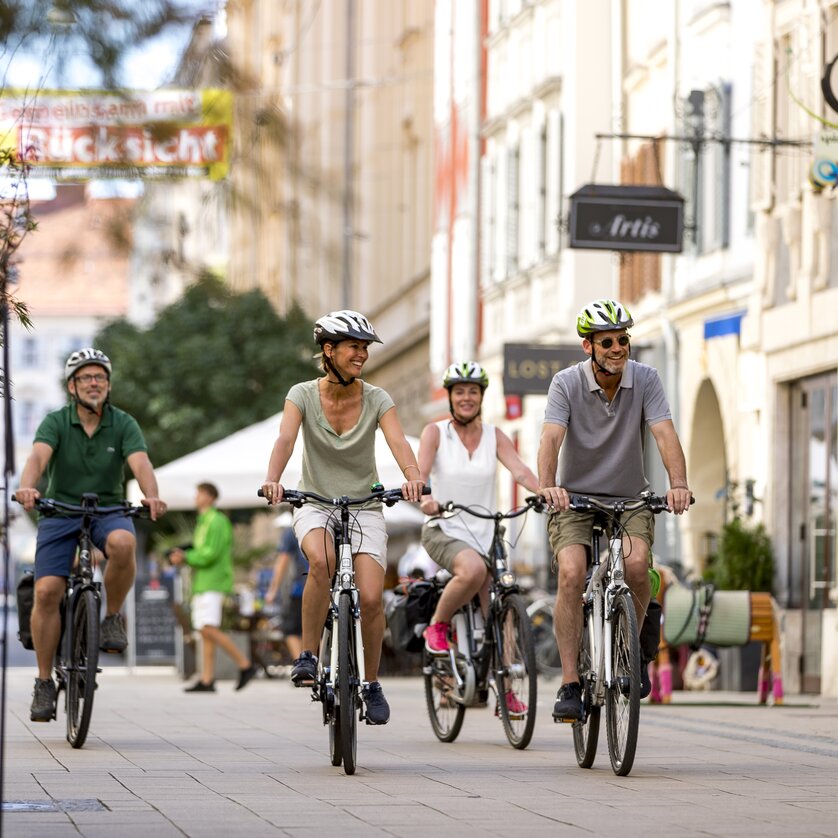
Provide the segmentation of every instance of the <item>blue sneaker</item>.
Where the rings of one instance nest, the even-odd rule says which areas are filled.
[[[317,658],[309,651],[303,651],[299,658],[295,662],[291,674],[291,681],[297,687],[311,687],[315,685],[317,674]]]

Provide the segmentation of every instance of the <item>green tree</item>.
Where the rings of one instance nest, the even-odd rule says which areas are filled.
[[[740,517],[735,517],[723,526],[717,550],[711,558],[704,574],[705,579],[713,583],[721,590],[742,590],[771,592],[773,585],[773,572],[774,568],[773,551],[770,539],[762,524],[748,525]]]
[[[281,410],[290,385],[316,375],[310,320],[298,306],[292,307],[284,318],[278,315],[260,290],[234,294],[216,277],[204,275],[176,302],[163,310],[151,328],[141,329],[124,319],[111,322],[97,336],[94,343],[109,355],[114,365],[114,403],[134,416],[142,426],[154,464],[161,465],[211,443]]]

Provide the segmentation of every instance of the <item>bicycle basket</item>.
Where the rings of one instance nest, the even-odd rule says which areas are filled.
[[[388,605],[386,612],[388,626],[390,630],[392,644],[395,649],[411,652],[420,652],[424,646],[423,632],[430,620],[439,597],[439,593],[433,582],[422,580],[414,580],[409,582],[401,583],[394,588],[394,596]]]

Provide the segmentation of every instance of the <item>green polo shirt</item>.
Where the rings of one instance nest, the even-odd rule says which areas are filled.
[[[129,414],[110,405],[105,406],[100,422],[92,437],[88,437],[81,424],[75,404],[70,404],[47,415],[38,428],[34,441],[48,444],[54,450],[47,466],[47,496],[66,503],[79,503],[83,493],[97,493],[101,505],[113,505],[121,503],[124,498],[125,462],[128,456],[139,451],[148,451],[138,423]]]
[[[192,568],[192,593],[196,594],[211,591],[227,594],[233,591],[233,562],[232,558],[233,530],[231,522],[227,516],[214,507],[210,507],[198,516],[193,539],[193,547],[185,552],[187,564]]]

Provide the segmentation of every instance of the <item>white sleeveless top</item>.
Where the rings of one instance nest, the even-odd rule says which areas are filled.
[[[452,425],[452,420],[444,420],[436,423],[439,430],[439,444],[431,474],[431,488],[434,498],[441,504],[450,501],[465,505],[478,507],[483,511],[494,513],[496,509],[497,440],[495,426],[483,423],[481,441],[471,456]],[[452,517],[431,519],[429,525],[438,527],[449,537],[458,539],[466,543],[482,555],[487,556],[490,548],[494,529],[492,521],[477,518],[461,511]]]

